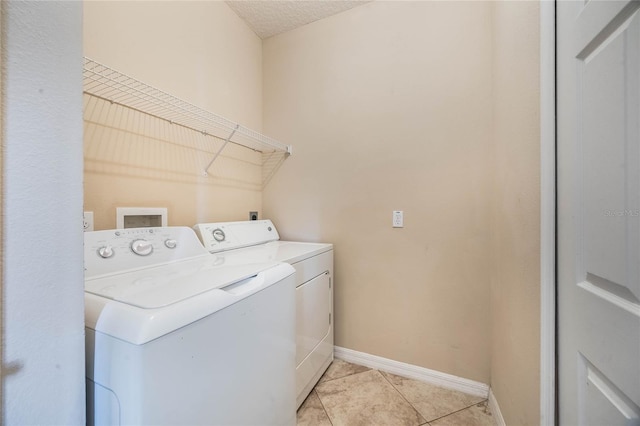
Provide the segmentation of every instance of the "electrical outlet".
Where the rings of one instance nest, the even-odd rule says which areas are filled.
[[[395,228],[402,228],[403,226],[403,211],[393,211],[392,218],[392,226]]]
[[[94,221],[93,212],[84,212],[83,217],[83,230],[86,231],[93,231],[94,229]]]
[[[250,211],[249,214],[249,220],[251,221],[258,220],[258,212],[256,211]]]

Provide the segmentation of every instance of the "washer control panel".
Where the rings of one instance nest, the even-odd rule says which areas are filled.
[[[198,224],[193,227],[205,248],[211,252],[217,252],[255,245],[278,240],[279,235],[273,223],[269,220],[258,220],[254,221],[227,222]]]
[[[191,228],[185,227],[162,227],[150,228],[146,227],[86,232],[84,233],[85,243],[85,277],[89,277],[181,260],[209,254],[204,248]]]

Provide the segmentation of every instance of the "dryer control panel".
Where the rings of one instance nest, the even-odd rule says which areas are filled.
[[[206,249],[213,253],[266,243],[267,242],[279,240],[279,235],[274,225],[270,220],[258,220],[254,221],[225,222],[198,224],[193,227]]]
[[[88,232],[84,232],[84,240],[85,278],[96,276],[193,258],[210,254],[203,247],[192,229],[185,227],[159,227],[153,228],[146,227],[142,228],[134,228]]]

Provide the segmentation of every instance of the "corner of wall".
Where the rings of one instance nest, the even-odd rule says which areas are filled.
[[[507,426],[503,416],[501,411],[499,405],[492,388],[489,389],[488,403],[489,409],[493,417],[496,426]]]
[[[555,368],[555,335],[556,331],[555,304],[555,265],[556,261],[555,244],[556,231],[555,226],[556,207],[555,178],[556,159],[555,150],[555,114],[555,1],[542,1],[540,7],[540,92],[541,168],[541,249],[541,325],[540,396],[540,424],[553,424],[555,420]]]
[[[492,201],[492,278],[491,289],[492,335],[491,386],[494,399],[500,401],[500,410],[506,422],[512,424],[532,425],[540,423],[540,300],[541,266],[540,189],[541,185],[540,150],[540,4],[536,2],[510,2],[500,1],[493,4],[493,103],[494,173]]]

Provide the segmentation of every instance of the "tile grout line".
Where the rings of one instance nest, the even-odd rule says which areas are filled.
[[[345,378],[351,376],[367,372],[375,369],[366,367],[369,369],[367,370],[358,372],[347,374],[348,375],[333,378],[324,380],[323,382],[319,382],[314,386],[314,390],[315,388],[323,383],[336,380]]]
[[[315,392],[317,397],[321,404],[323,411],[324,411],[327,418],[332,426],[333,426],[333,422],[330,417],[326,409],[325,405],[320,397],[320,396],[314,388],[311,392]]]
[[[452,415],[468,409],[476,405],[483,403],[487,403],[489,399],[485,399],[483,400],[465,407],[434,419],[430,421],[436,421],[441,419]],[[492,413],[491,416],[493,416]]]
[[[448,413],[442,416],[429,420],[425,420],[426,422],[419,425],[419,426],[423,426],[428,425],[432,422],[449,416],[462,411],[470,408],[476,405],[483,403],[488,403],[488,399],[485,399],[469,405],[457,410]],[[414,410],[424,418],[420,413],[402,393],[386,376],[386,374],[392,374],[390,373],[386,373],[379,370],[375,370],[380,372],[385,379],[409,404]],[[494,415],[491,413],[492,417]]]
[[[371,370],[373,369],[369,369],[361,372],[351,373],[344,376],[327,379],[321,382],[319,381],[314,387],[311,392],[314,392],[316,395],[321,404],[323,411],[324,411],[327,418],[332,426],[333,426],[333,422],[331,419],[319,393],[318,393],[316,388],[324,383],[332,381],[363,373]]]
[[[387,377],[386,374],[392,374],[390,373],[386,373],[379,370],[375,370],[379,372],[382,376],[392,387],[414,410],[417,414],[425,420],[425,423],[421,423],[417,426],[419,426],[429,425],[429,422],[405,396]]]

